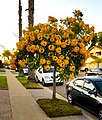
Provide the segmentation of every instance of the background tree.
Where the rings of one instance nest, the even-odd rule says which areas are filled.
[[[102,63],[102,58],[96,58],[95,60],[90,63],[97,63],[97,68],[101,67],[100,66],[100,63]]]
[[[28,24],[29,26],[33,26],[34,22],[34,0],[28,0]]]
[[[102,46],[102,32],[99,32],[98,35],[98,45]]]
[[[57,70],[60,73],[59,78],[65,80],[69,80],[69,78],[74,78],[77,74],[80,68],[84,63],[88,55],[87,52],[86,47],[94,37],[94,26],[91,26],[90,28],[89,24],[85,24],[82,18],[83,15],[81,11],[76,9],[74,13],[73,11],[74,17],[68,17],[64,19],[60,19],[60,24],[59,21],[57,19],[51,16],[48,17],[48,23],[43,24],[41,23],[40,23],[37,25],[30,27],[26,30],[23,31],[24,37],[16,44],[17,46],[18,51],[21,56],[22,59],[18,59],[18,62],[21,66],[25,64],[26,61],[27,63],[31,69],[35,69],[34,70],[42,66],[47,72],[51,67],[52,66],[54,66],[53,81],[53,93],[52,98],[56,98],[56,82],[55,75]]]
[[[2,54],[4,56],[2,57],[7,57],[9,61],[9,56],[11,56],[11,54],[10,50],[4,50]]]
[[[95,35],[91,41],[89,47],[90,49],[93,45],[94,47],[98,42],[98,36],[96,32]]]

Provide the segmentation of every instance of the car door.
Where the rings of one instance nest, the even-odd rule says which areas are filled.
[[[94,95],[96,94],[90,94],[90,90],[91,91],[95,92],[96,90],[92,82],[88,80],[85,80],[85,82],[83,86],[83,89],[81,94],[83,99],[82,99],[84,103],[83,105],[90,110],[95,111],[97,104],[97,96]]]
[[[71,94],[73,98],[75,101],[76,102],[80,104],[82,104],[83,101],[82,100],[81,91],[82,93],[82,87],[84,83],[84,79],[76,79],[73,83],[73,88],[72,86]]]
[[[39,81],[42,82],[42,70],[43,69],[39,68],[36,73],[37,76]]]

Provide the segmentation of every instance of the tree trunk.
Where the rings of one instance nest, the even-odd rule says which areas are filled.
[[[54,66],[53,79],[53,92],[52,99],[55,99],[56,97],[56,66]]]
[[[17,76],[23,77],[24,75],[23,68],[21,66],[19,69],[19,75]]]
[[[99,68],[99,62],[97,62],[97,68]]]
[[[34,15],[33,17],[34,13],[34,0],[28,0],[28,25],[31,26],[29,25],[33,26],[34,22]]]
[[[32,82],[37,83],[38,81],[38,80],[36,76],[35,70],[31,69],[30,68],[28,75],[28,82],[34,83]]]
[[[19,41],[21,36],[22,38],[22,11],[21,0],[19,0],[19,12],[18,10],[19,18]]]

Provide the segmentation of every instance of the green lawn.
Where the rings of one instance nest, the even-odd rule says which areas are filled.
[[[39,85],[40,84],[28,82],[28,80],[25,76],[19,77],[21,76],[16,76],[17,78],[25,88],[30,89],[40,89],[44,88]]]
[[[71,116],[76,115],[82,115],[82,114],[81,110],[76,109],[74,106],[67,102],[63,100],[59,99],[38,99],[37,102],[39,105],[50,118],[57,117]]]
[[[7,80],[6,76],[0,76],[0,89],[8,89]]]

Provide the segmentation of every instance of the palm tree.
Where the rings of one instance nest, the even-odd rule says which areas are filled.
[[[21,0],[19,0],[19,12],[18,10],[19,18],[19,40],[21,36],[22,38],[22,11]]]
[[[34,0],[28,0],[28,25],[31,26],[29,25],[33,26],[34,22]]]

